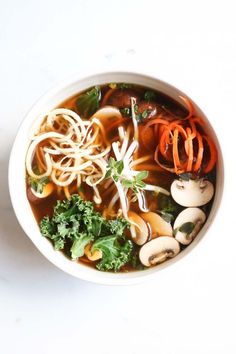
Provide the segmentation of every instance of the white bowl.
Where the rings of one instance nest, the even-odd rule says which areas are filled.
[[[105,273],[70,260],[60,252],[56,252],[49,240],[41,236],[40,232],[26,195],[25,180],[25,159],[26,153],[29,143],[29,132],[36,119],[43,113],[56,107],[63,101],[71,96],[92,86],[113,82],[124,82],[138,84],[152,88],[160,91],[180,102],[179,95],[186,95],[174,87],[164,82],[152,77],[141,74],[130,72],[105,72],[68,82],[57,86],[41,97],[28,113],[20,127],[14,142],[11,153],[9,165],[9,187],[11,199],[16,216],[24,231],[43,255],[56,266],[62,270],[78,278],[102,284],[112,284],[112,285],[137,283],[156,274],[161,270],[179,260],[185,255],[191,251],[202,238],[208,229],[214,218],[220,203],[223,189],[223,184],[224,174],[222,156],[218,140],[209,122],[202,111],[199,108],[199,113],[205,118],[208,123],[217,144],[219,155],[217,167],[217,177],[215,197],[211,212],[206,223],[196,238],[187,248],[174,258],[158,266],[142,271],[135,271],[128,273]]]

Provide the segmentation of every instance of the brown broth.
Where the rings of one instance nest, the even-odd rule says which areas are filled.
[[[161,92],[152,90],[156,95],[154,102],[158,105],[159,109],[169,116],[173,115],[177,118],[183,119],[188,113],[185,107]],[[52,216],[53,210],[57,200],[66,199],[63,190],[59,193],[55,190],[53,194],[38,204],[30,203],[32,209],[37,222],[39,223],[45,215]],[[150,171],[146,182],[152,184],[158,185],[169,190],[171,184],[176,177],[176,175],[167,171],[161,171]],[[99,187],[99,191],[101,195],[103,202],[101,205],[94,205],[96,210],[102,213],[105,206],[109,205],[111,199],[111,195],[115,190],[110,192],[104,187],[105,181]],[[145,192],[146,200],[147,204],[151,211],[157,212],[159,211],[158,200],[157,196],[152,192]],[[67,108],[77,112],[76,101],[82,92],[69,98],[60,104],[57,108]],[[82,183],[82,190],[78,193],[86,200],[93,201],[93,194],[91,188],[84,183]],[[110,129],[109,133],[107,135],[107,139],[112,142],[117,136],[117,127],[111,129],[110,128],[114,121],[104,122],[103,123],[106,129]],[[147,146],[141,142],[138,151],[138,157],[142,157],[148,154],[154,154],[153,147]],[[145,92],[151,89],[132,84],[132,89],[136,91],[139,96],[143,97]],[[89,266],[95,267],[96,262],[90,262],[83,256],[80,261]],[[126,118],[119,124],[125,128],[131,124],[131,119]],[[125,272],[134,270],[130,263],[121,268],[121,271]],[[101,101],[109,88],[107,84],[101,87],[102,96]],[[138,211],[138,204],[134,202],[130,206],[130,210],[134,211]],[[208,178],[215,184],[215,168]],[[204,208],[208,216],[212,205],[212,201]],[[158,166],[153,159],[143,165],[154,166]],[[140,128],[146,124],[144,119],[139,125]],[[117,212],[119,205],[117,202],[115,205],[115,212]],[[179,207],[178,211],[180,211],[184,208]],[[139,247],[135,246],[137,252]],[[68,254],[67,250],[64,254]],[[75,185],[74,190],[76,191]]]

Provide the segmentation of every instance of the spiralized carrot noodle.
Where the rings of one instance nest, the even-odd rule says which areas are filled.
[[[101,103],[101,107],[102,107],[106,105],[109,99],[117,89],[115,88],[110,88],[105,94]]]
[[[26,168],[29,176],[38,179],[47,176],[54,182],[56,186],[64,188],[65,195],[69,198],[70,194],[69,186],[75,182],[78,189],[84,180],[93,188],[104,179],[106,172],[106,159],[110,151],[111,147],[110,143],[104,138],[104,130],[102,124],[95,118],[88,121],[82,120],[78,114],[68,109],[58,108],[48,113],[41,123],[40,130],[33,131],[31,135],[31,141],[27,152],[26,161]],[[40,167],[40,174],[37,174],[34,169],[35,165]],[[99,200],[98,190],[94,189],[96,200]]]
[[[194,166],[193,171],[196,172],[200,169],[203,157],[204,148],[203,145],[203,140],[201,134],[197,133],[198,147],[198,152],[196,162]]]
[[[207,165],[204,169],[205,174],[206,173],[210,172],[213,168],[217,160],[217,151],[214,143],[213,142],[209,137],[205,135],[203,138],[206,142],[208,145],[210,152],[210,157],[209,161]]]
[[[188,140],[187,138],[188,146],[188,160],[187,164],[186,171],[189,172],[192,170],[193,158],[193,144],[191,130],[188,126],[186,129],[186,131],[188,135]]]
[[[188,98],[180,96],[187,106],[189,111],[188,115],[183,120],[178,119],[171,121],[165,121],[165,125],[159,122],[158,129],[157,146],[155,151],[154,158],[157,163],[162,169],[179,174],[186,172],[193,172],[197,173],[201,171],[208,173],[214,168],[217,158],[217,151],[214,143],[210,136],[205,131],[205,125],[203,117],[195,116],[194,106]],[[207,145],[209,152],[209,161],[205,164],[204,156],[206,156],[205,148]],[[203,140],[205,141],[205,145],[203,144]]]
[[[185,118],[186,119],[188,119],[192,117],[194,113],[194,108],[193,104],[189,98],[183,96],[179,96],[184,102],[186,105],[189,113],[188,114]]]

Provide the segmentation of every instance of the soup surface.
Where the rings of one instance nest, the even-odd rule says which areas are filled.
[[[155,266],[174,257],[192,242],[208,218],[213,201],[216,179],[217,150],[209,129],[204,119],[198,113],[193,103],[187,97],[180,97],[181,104],[162,93],[146,87],[124,83],[111,83],[103,86],[96,86],[67,99],[43,118],[38,127],[34,129],[26,158],[26,182],[27,196],[43,236],[48,238],[53,244],[56,251],[61,250],[74,261],[81,262],[102,271],[130,271]]]

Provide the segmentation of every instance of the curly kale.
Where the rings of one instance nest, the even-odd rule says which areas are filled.
[[[129,227],[129,223],[125,219],[119,218],[115,220],[107,220],[101,216],[101,214],[95,211],[91,202],[83,201],[79,195],[72,195],[71,200],[58,201],[54,208],[54,212],[51,218],[47,216],[43,218],[40,224],[40,228],[42,235],[52,240],[56,250],[61,250],[69,245],[71,258],[74,260],[84,255],[84,248],[91,242],[93,243],[92,252],[97,249],[102,252],[102,258],[96,266],[100,270],[112,270],[117,271],[125,264],[130,261],[130,257],[133,246],[132,242],[125,239],[124,234],[125,230]]]

